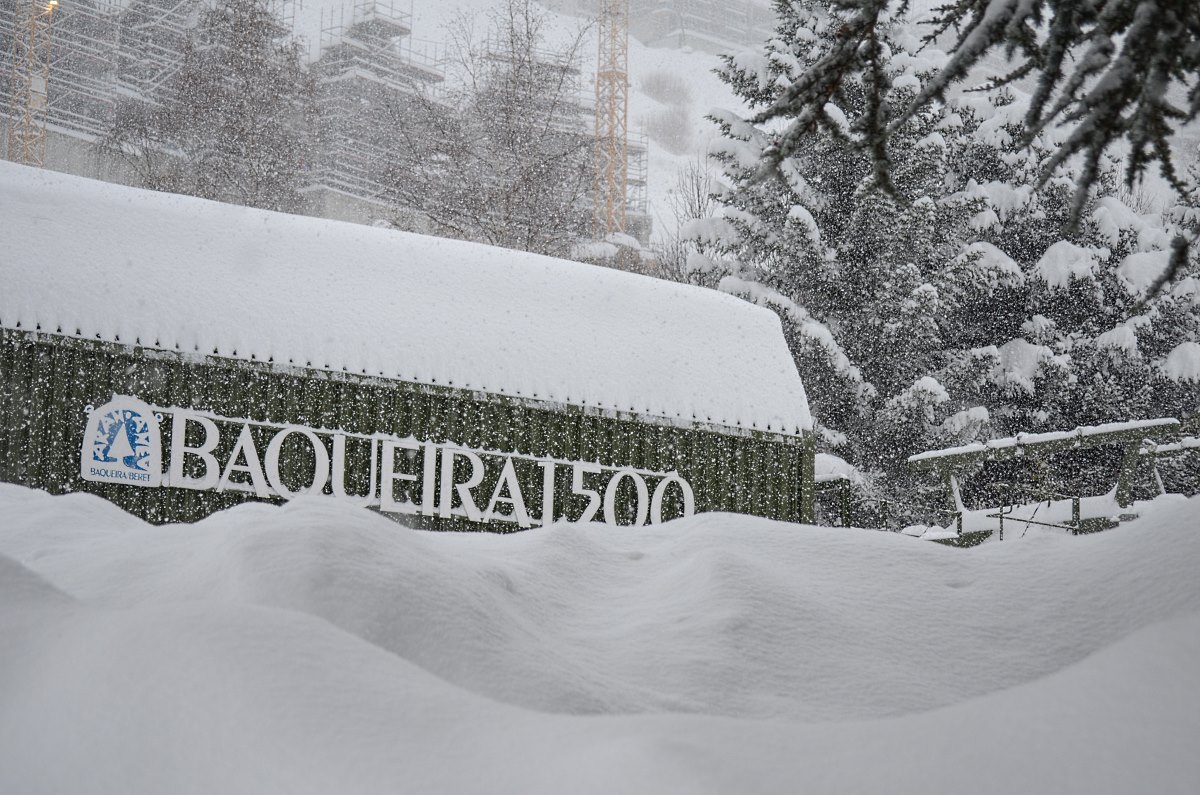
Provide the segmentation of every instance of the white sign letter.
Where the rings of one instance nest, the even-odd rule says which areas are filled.
[[[529,528],[531,524],[525,505],[513,462],[511,457],[506,457],[504,465],[491,499],[482,518],[484,522],[491,521],[497,514],[495,509],[499,503],[506,503],[512,506],[510,518],[515,519],[521,528]],[[502,496],[502,491],[507,487],[509,496]]]
[[[572,490],[575,495],[587,496],[589,500],[588,505],[578,519],[579,523],[585,523],[593,520],[601,505],[601,499],[598,492],[584,487],[583,479],[584,473],[598,473],[602,471],[600,464],[584,462],[574,462],[572,476]]]
[[[637,506],[633,526],[640,526],[646,523],[649,496],[647,486],[643,478],[635,471],[627,469],[617,471],[610,481],[606,488],[604,498],[604,522],[611,525],[618,525],[615,513],[615,503],[618,488],[622,479],[627,477],[632,479],[636,489],[637,497]]]
[[[462,504],[462,508],[470,522],[482,522],[482,515],[472,498],[471,489],[479,485],[483,478],[484,472],[483,462],[478,454],[468,449],[447,447],[443,449],[442,459],[439,515],[443,518],[449,518],[452,514],[452,500],[451,487],[456,491]],[[471,464],[471,474],[466,482],[454,483],[454,465],[456,458],[465,457]]]
[[[211,419],[182,410],[176,410],[172,420],[172,435],[169,470],[170,486],[199,490],[211,489],[217,484],[220,473],[216,458],[212,453],[219,441],[219,432],[216,425]],[[204,463],[204,477],[197,479],[189,478],[184,476],[184,465],[185,455],[196,455]],[[205,436],[200,445],[196,447],[186,446],[186,427],[189,420],[199,423],[204,430]]]
[[[380,511],[410,514],[419,512],[417,506],[409,500],[401,502],[395,499],[394,489],[396,480],[417,482],[417,475],[395,471],[395,452],[400,449],[417,451],[421,445],[414,439],[410,437],[403,440],[384,440],[382,446],[380,497]]]
[[[235,445],[217,486],[217,491],[223,491],[231,484],[230,475],[235,471],[249,474],[256,496],[265,499],[271,496],[264,478],[259,458],[248,423],[243,425]],[[243,465],[237,463],[239,455],[244,455],[247,464]]]
[[[333,434],[332,474],[331,483],[333,497],[341,499],[346,499],[368,504],[374,499],[376,486],[375,469],[376,441],[373,439],[369,440],[371,461],[368,491],[367,495],[351,495],[346,491],[345,476],[346,436],[342,434]]]
[[[266,476],[273,489],[282,497],[289,500],[297,496],[306,495],[320,495],[329,476],[329,455],[324,445],[312,430],[301,427],[288,427],[279,431],[269,442],[265,458]],[[282,446],[287,436],[293,433],[300,433],[310,442],[314,456],[314,465],[311,486],[292,492],[282,483],[279,460]]]
[[[431,516],[435,514],[437,509],[435,501],[435,485],[437,458],[439,446],[432,442],[425,442],[425,448],[422,487],[422,499],[419,512],[423,515]]]
[[[673,471],[662,479],[655,488],[651,502],[650,515],[652,524],[660,524],[662,520],[662,505],[665,492],[668,485],[673,482],[679,485],[684,501],[684,508],[682,516],[685,518],[693,515],[695,507],[694,502],[694,495],[689,483]]]
[[[555,494],[555,461],[542,461],[538,463],[543,468],[543,504],[540,522],[544,526],[551,524],[554,520]]]

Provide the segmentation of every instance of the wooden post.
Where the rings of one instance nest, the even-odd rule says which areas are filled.
[[[951,510],[959,510],[958,501],[957,484],[955,480],[951,466],[946,465],[938,467],[941,477],[945,486],[950,505]]]
[[[1131,505],[1133,501],[1133,480],[1139,457],[1138,452],[1141,442],[1130,442],[1125,445],[1117,487],[1116,495],[1118,504],[1122,509]]]

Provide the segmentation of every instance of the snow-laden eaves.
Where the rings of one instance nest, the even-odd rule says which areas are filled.
[[[0,162],[0,325],[164,349],[391,378],[663,419],[790,433],[812,428],[803,387],[774,314],[727,294],[522,252],[332,221],[263,211],[130,188]]]

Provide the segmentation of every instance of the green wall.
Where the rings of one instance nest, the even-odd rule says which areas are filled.
[[[131,395],[156,406],[176,406],[264,422],[287,423],[364,434],[383,433],[481,449],[678,473],[694,488],[696,512],[729,511],[791,521],[811,521],[813,448],[811,435],[789,436],[695,423],[686,427],[637,420],[631,415],[344,373],[165,351],[19,329],[0,329],[0,479],[57,493],[80,491],[96,493],[150,522],[192,521],[254,496],[243,492],[138,487],[85,481],[78,475],[87,406],[101,406],[115,394]],[[405,516],[406,523],[436,529],[512,531],[518,526],[506,522],[482,525],[451,518]],[[366,492],[366,442],[348,449],[349,491]],[[586,500],[569,495],[569,474],[560,473],[556,490],[557,514],[577,514]],[[618,491],[618,517],[633,517],[633,488]],[[517,462],[518,475],[540,483],[534,462]],[[217,458],[225,461],[236,434],[223,432]],[[161,423],[165,463],[170,442],[171,421]],[[491,484],[502,463],[488,458],[486,484]],[[665,517],[681,511],[679,498],[667,499]],[[528,503],[541,502],[539,485],[525,494]],[[261,452],[267,440],[256,439]]]

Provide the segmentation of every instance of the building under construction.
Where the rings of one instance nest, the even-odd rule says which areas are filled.
[[[735,51],[748,47],[757,47],[773,35],[775,18],[769,3],[761,0],[630,0],[634,20],[630,33],[649,46],[689,47],[716,54]]]
[[[62,3],[51,0],[0,0],[0,107],[7,118],[2,130],[6,158],[94,176],[110,176],[101,172],[88,144],[111,127],[119,34],[117,6],[85,0]]]
[[[629,9],[629,34],[645,45],[656,47],[691,48],[715,54],[732,52],[760,45],[774,34],[775,17],[770,0],[627,0]],[[592,17],[602,13],[604,7],[611,0],[559,0],[562,4],[579,16]]]
[[[312,214],[355,221],[385,217],[390,213],[385,167],[391,148],[402,144],[395,132],[413,106],[416,95],[433,95],[444,78],[442,53],[435,44],[413,45],[411,16],[379,0],[357,0],[353,5],[322,15],[319,54],[312,67],[316,77],[318,115],[317,150],[314,154],[308,197]]]
[[[185,45],[197,25],[205,0],[0,0],[0,133],[6,158],[81,175],[128,183],[138,181],[120,162],[100,155],[94,144],[111,129],[117,104],[132,99],[150,103],[181,67]],[[397,212],[381,182],[388,148],[399,145],[394,132],[397,120],[418,94],[436,97],[444,76],[443,54],[436,45],[414,43],[410,17],[386,0],[358,0],[323,18],[319,46],[310,65],[316,84],[317,119],[316,145],[307,164],[306,211],[314,215],[363,222],[395,218]],[[630,145],[626,202],[631,233],[645,240],[649,233],[645,194],[645,138]],[[284,33],[291,31],[290,2],[272,7]],[[581,130],[592,128],[591,103],[581,100],[576,109]]]

